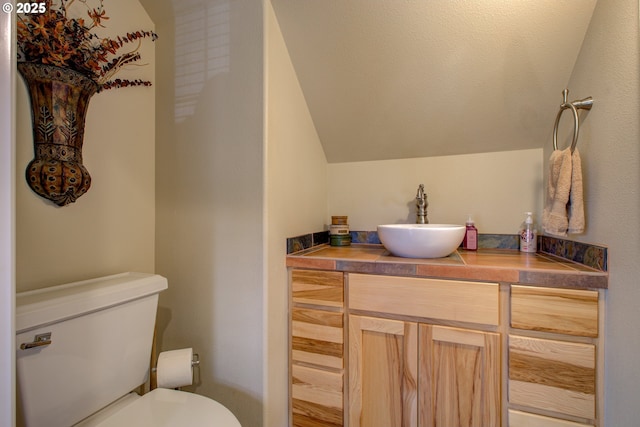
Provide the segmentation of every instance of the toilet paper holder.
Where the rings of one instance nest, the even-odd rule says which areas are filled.
[[[159,387],[178,389],[181,387],[199,383],[200,371],[199,369],[200,361],[199,354],[193,353],[191,348],[186,349],[173,350],[160,353],[155,365],[150,368],[151,373],[150,386],[152,390]],[[190,353],[186,359],[183,357],[185,352]],[[162,370],[162,379],[160,379],[160,370]],[[195,372],[194,367],[199,368]],[[165,359],[161,358],[165,355]]]
[[[199,367],[200,363],[199,355],[198,353],[194,353],[193,356],[193,358],[191,362],[191,366],[194,367]]]

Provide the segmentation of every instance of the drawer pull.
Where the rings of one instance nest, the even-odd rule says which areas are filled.
[[[46,346],[52,344],[51,335],[51,331],[46,333],[36,335],[33,341],[29,343],[23,343],[20,345],[20,349],[25,350],[33,348]]]

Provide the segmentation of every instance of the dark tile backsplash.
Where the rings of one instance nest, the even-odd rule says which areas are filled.
[[[538,237],[538,251],[563,258],[602,271],[607,271],[608,266],[607,251],[606,247],[568,240],[556,237],[543,235]],[[322,231],[294,237],[287,239],[287,254],[289,254],[324,244],[329,243],[329,231]],[[519,249],[518,235],[494,234],[479,234],[479,247],[489,249]],[[352,243],[361,244],[381,244],[376,231],[350,231]]]
[[[601,271],[608,271],[608,256],[606,247],[564,239],[557,237],[543,235],[539,236],[538,247],[538,251],[549,254],[558,256],[562,258],[576,262]]]
[[[290,238],[287,238],[287,254],[289,254],[313,247],[319,245],[324,244],[329,242],[329,231],[322,231],[320,232],[312,233],[298,236]]]

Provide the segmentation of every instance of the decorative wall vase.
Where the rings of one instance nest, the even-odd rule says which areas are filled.
[[[91,177],[82,162],[82,153],[85,119],[90,97],[99,90],[99,85],[89,78],[70,69],[34,63],[18,62],[18,69],[27,85],[31,102],[34,148],[34,158],[26,168],[26,179],[31,189],[36,193],[60,206],[75,202],[77,198],[87,192],[91,183]]]

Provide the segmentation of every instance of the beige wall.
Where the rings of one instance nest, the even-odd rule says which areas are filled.
[[[640,220],[640,120],[638,0],[598,0],[586,38],[569,83],[572,99],[594,96],[594,108],[584,118],[578,145],[582,157],[585,192],[587,228],[585,235],[572,236],[581,241],[602,243],[609,246],[609,264],[610,278],[606,309],[607,316],[605,362],[605,426],[636,426],[640,417],[640,409],[636,403],[640,390],[640,366],[638,362],[640,343],[638,308],[640,289],[638,285],[640,249],[638,230]],[[549,154],[549,148],[545,146],[545,159]]]
[[[264,333],[264,268],[263,87],[263,13],[261,0],[241,1],[216,0],[194,1],[151,0],[142,2],[154,20],[160,37],[157,43],[158,66],[156,210],[156,272],[168,278],[169,289],[161,294],[158,321],[160,350],[192,347],[200,356],[199,380],[190,390],[214,398],[229,408],[244,426],[261,426],[263,417]]]
[[[382,161],[328,164],[329,197],[328,202],[330,215],[348,215],[351,230],[376,230],[377,224],[415,222],[415,197],[418,185],[423,183],[428,196],[428,218],[431,223],[464,223],[470,212],[480,233],[515,234],[525,217],[524,212],[531,211],[539,215],[542,209],[542,149]]]
[[[63,207],[58,207],[32,192],[24,178],[25,167],[33,157],[33,143],[28,95],[23,79],[17,78],[16,215],[16,270],[17,290],[21,291],[125,271],[153,272],[154,268],[154,199],[155,195],[154,172],[154,119],[156,86],[110,90],[94,95],[90,102],[87,116],[83,154],[84,162],[92,177],[92,185],[89,191],[74,203]],[[153,29],[153,23],[137,1],[115,0],[108,2],[105,8],[111,20],[105,22],[108,34],[121,34],[127,31],[142,29]],[[155,46],[150,42],[142,44],[142,63],[153,64]],[[135,68],[133,76],[154,81],[154,65]],[[128,77],[125,72],[117,77]]]
[[[288,316],[287,273],[284,261],[286,253],[285,238],[305,233],[322,230],[327,218],[327,207],[326,160],[290,59],[270,2],[265,1],[265,32],[266,130],[266,221],[267,227],[265,261],[268,277],[265,292],[265,401],[264,426],[278,427],[287,425],[288,389]]]

